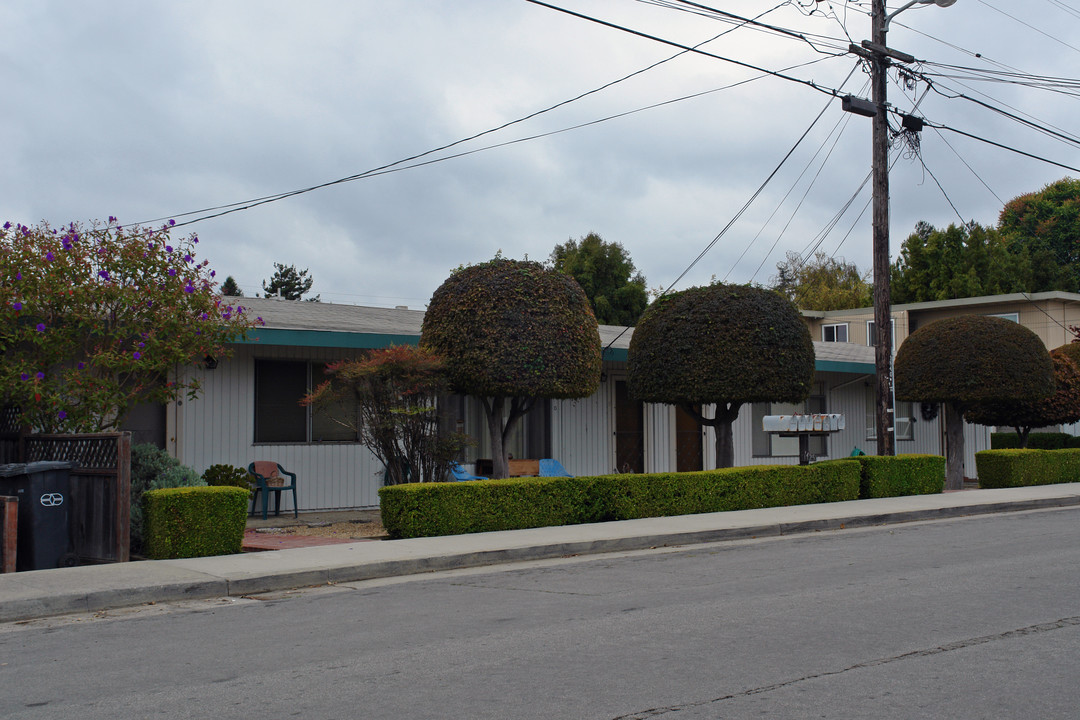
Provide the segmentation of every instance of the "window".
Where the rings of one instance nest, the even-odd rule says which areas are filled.
[[[876,346],[876,324],[874,320],[870,320],[866,322],[867,340],[867,346]],[[896,343],[895,319],[890,319],[891,335],[891,344],[894,352],[897,350]]]
[[[914,440],[914,404],[910,401],[904,401],[896,400],[894,404],[894,438],[898,440]],[[876,393],[872,386],[866,392],[866,439],[871,440],[876,440]]]
[[[325,363],[289,360],[265,360],[255,359],[255,425],[254,442],[259,443],[350,442],[357,441],[356,433],[334,421],[328,413],[314,413],[310,408],[301,406],[298,402],[310,389],[325,380],[324,369]],[[353,401],[346,407],[337,408],[335,412],[356,414],[357,408]]]
[[[825,342],[835,342],[844,343],[848,342],[848,323],[840,323],[836,324],[822,325],[822,340]]]
[[[1018,312],[1013,312],[1011,313],[990,314],[989,317],[996,317],[1008,320],[1015,323],[1019,323],[1019,316]]]
[[[752,403],[752,452],[754,457],[786,457],[799,455],[799,437],[782,437],[777,434],[769,433],[764,430],[762,421],[765,415],[789,415],[797,413],[826,413],[825,396],[820,394],[810,396],[805,402],[796,404],[784,403]],[[810,452],[814,457],[828,457],[827,435],[814,435],[809,438]]]

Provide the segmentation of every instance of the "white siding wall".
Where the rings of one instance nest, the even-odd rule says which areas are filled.
[[[265,358],[326,361],[355,356],[353,351],[316,348],[292,348],[276,346],[239,346],[231,359],[221,361],[214,371],[201,371],[203,390],[198,398],[169,408],[169,432],[173,453],[183,463],[201,472],[213,464],[223,463],[246,468],[253,460],[273,460],[298,476],[298,503],[301,510],[377,506],[382,466],[367,448],[357,443],[320,443],[254,444],[254,357]]]

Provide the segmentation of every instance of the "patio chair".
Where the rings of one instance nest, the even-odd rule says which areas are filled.
[[[454,463],[451,467],[451,473],[456,481],[486,480],[487,478],[470,474],[460,463]]]
[[[561,464],[557,459],[539,459],[539,477],[573,477]]]
[[[268,519],[268,496],[271,491],[275,493],[275,515],[280,515],[281,495],[282,491],[291,490],[292,494],[294,510],[294,518],[298,517],[298,509],[296,488],[297,484],[297,477],[295,473],[287,471],[279,464],[273,461],[254,461],[248,465],[248,472],[256,479],[256,485],[252,498],[252,507],[251,514],[255,513],[259,494],[262,493],[262,519]],[[286,485],[286,475],[289,478]]]

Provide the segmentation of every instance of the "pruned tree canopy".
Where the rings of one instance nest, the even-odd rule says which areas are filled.
[[[963,414],[978,404],[1041,400],[1051,395],[1055,388],[1053,364],[1041,340],[1030,330],[1016,323],[997,317],[970,315],[938,320],[915,331],[902,344],[895,359],[894,376],[897,399],[941,403],[945,404],[946,463],[946,489],[962,489],[964,477],[963,466],[964,451]]]
[[[642,401],[678,404],[742,403],[761,401],[798,402],[808,397],[814,370],[814,351],[808,328],[793,304],[776,292],[751,286],[717,284],[673,293],[655,301],[641,319],[630,342],[628,376],[631,393]]]
[[[915,331],[901,345],[895,360],[896,397],[905,400],[952,403],[964,412],[976,403],[1039,399],[1048,397],[1055,389],[1052,363],[1043,343],[1032,331],[1017,323],[997,317],[971,315],[935,321]]]
[[[762,401],[799,402],[808,396],[813,378],[815,358],[810,333],[798,310],[791,302],[775,291],[749,286],[716,284],[689,289],[659,298],[646,311],[636,327],[630,343],[628,361],[628,383],[631,394],[642,401],[680,405],[701,423],[717,427],[717,464],[723,468],[733,464],[732,425],[743,403]],[[716,404],[715,418],[707,419],[697,412],[698,405]]]
[[[601,365],[600,341],[597,323],[584,292],[572,277],[534,262],[497,258],[489,262],[456,270],[434,293],[422,323],[421,345],[444,357],[448,376],[455,391],[479,397],[484,404],[491,438],[495,478],[507,474],[505,441],[514,424],[529,411],[537,398],[577,398],[592,395],[599,385]],[[503,413],[509,399],[508,415]]]
[[[421,344],[444,356],[452,384],[459,392],[482,396],[572,398],[589,396],[598,388],[600,371],[600,342],[596,320],[580,287],[572,278],[535,262],[497,259],[487,263],[466,267],[453,273],[434,293],[422,323]]]
[[[985,403],[976,403],[965,415],[965,419],[977,424],[1012,427],[1020,437],[1020,447],[1026,447],[1027,438],[1032,428],[1075,422],[1080,419],[1080,369],[1062,347],[1049,352],[1053,364],[1056,388],[1054,393],[1047,398]]]

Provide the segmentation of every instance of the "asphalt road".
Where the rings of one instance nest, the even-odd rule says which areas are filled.
[[[740,542],[543,562],[349,585],[248,599],[209,601],[0,626],[0,717],[39,718],[636,718],[1076,718],[1080,694],[1080,509],[1063,509]]]

